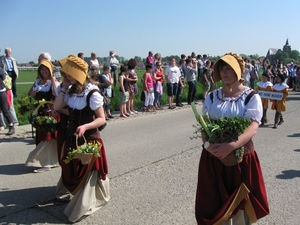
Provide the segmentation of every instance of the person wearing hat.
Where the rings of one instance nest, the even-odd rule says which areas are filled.
[[[289,93],[289,87],[285,82],[285,78],[282,74],[278,74],[276,78],[277,80],[276,84],[273,87],[273,91],[275,92],[279,92],[283,93],[283,98],[280,100],[272,100],[271,99],[272,103],[271,109],[276,111],[275,115],[274,124],[273,128],[275,129],[284,122],[282,114],[282,112],[286,111],[286,104],[285,102],[287,97]]]
[[[212,144],[203,138],[203,148],[200,160],[198,174],[198,180],[195,205],[195,216],[198,224],[204,225],[213,224],[235,224],[244,225],[255,224],[257,220],[269,214],[269,209],[264,181],[258,157],[253,145],[252,138],[257,132],[262,116],[262,106],[260,96],[252,89],[242,84],[244,81],[241,77],[244,72],[244,62],[242,58],[234,53],[230,52],[221,57],[214,65],[213,76],[215,82],[222,81],[224,85],[220,88],[213,91],[208,95],[204,102],[202,109],[202,114],[208,116],[210,120],[219,119],[227,116],[232,117],[236,116],[249,118],[251,122],[244,132],[238,136],[238,140],[227,143],[218,143]],[[226,166],[218,159],[224,159],[228,154],[244,145],[244,152],[243,161],[232,166]],[[246,186],[250,193],[237,191],[243,186]]]
[[[66,188],[73,196],[64,211],[70,222],[76,222],[84,216],[89,215],[99,209],[110,200],[108,172],[108,166],[103,142],[100,136],[99,127],[105,124],[105,115],[103,107],[103,98],[100,93],[99,89],[88,75],[88,67],[82,59],[71,54],[61,69],[68,79],[63,80],[63,86],[60,91],[60,93],[55,100],[54,105],[54,110],[60,110],[66,107],[69,109],[69,122],[67,128],[66,134],[59,159],[62,170],[61,177],[58,185]],[[83,164],[81,160],[74,158],[68,163],[64,162],[70,150],[75,149],[86,142],[91,143],[100,143],[98,150],[101,157],[93,157],[89,163]]]
[[[267,91],[273,91],[273,85],[270,81],[270,77],[269,76],[265,71],[262,75],[262,81],[259,81],[257,84],[258,90]],[[262,117],[260,126],[264,126],[264,125],[267,121],[267,110],[269,107],[269,99],[265,98],[262,98],[263,115]]]
[[[35,138],[36,148],[29,154],[27,159],[24,165],[31,167],[41,167],[34,170],[35,173],[39,173],[51,170],[51,167],[58,167],[57,146],[57,132],[52,133],[46,132],[42,130],[36,129],[36,134]],[[37,78],[28,93],[30,96],[39,101],[52,101],[55,99],[57,87],[59,86],[59,82],[58,82],[53,74],[53,67],[52,63],[48,60],[44,59],[40,64],[37,71]],[[52,113],[53,104],[43,104],[38,110],[37,116],[53,116]]]
[[[109,57],[107,59],[107,65],[110,66],[111,76],[112,74],[114,85],[114,87],[116,87],[117,81],[117,68],[120,64],[117,58],[115,57],[116,53],[115,51],[110,51],[109,53]]]

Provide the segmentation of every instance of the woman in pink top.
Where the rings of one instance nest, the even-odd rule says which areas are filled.
[[[156,62],[156,68],[154,74],[154,80],[155,84],[154,93],[155,98],[154,99],[154,106],[156,110],[161,110],[163,109],[160,104],[161,103],[161,99],[163,94],[163,81],[164,75],[163,73],[164,71],[161,65],[161,62]]]
[[[149,112],[153,111],[154,92],[153,79],[153,78],[151,74],[152,66],[150,65],[146,65],[146,71],[143,76],[143,82],[144,82],[143,86],[143,90],[145,94],[145,101],[144,105],[146,106],[146,111]]]

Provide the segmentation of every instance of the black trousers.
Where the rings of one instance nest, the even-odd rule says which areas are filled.
[[[191,104],[191,102],[195,101],[196,89],[196,81],[188,81],[188,87],[189,85],[188,92],[188,104]]]
[[[12,92],[14,97],[17,97],[16,83],[16,79],[17,77],[15,72],[13,71],[7,71],[8,75],[12,78]]]

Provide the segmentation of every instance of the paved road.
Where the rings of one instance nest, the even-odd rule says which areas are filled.
[[[130,225],[141,224],[195,224],[194,213],[194,202],[198,165],[200,154],[200,140],[189,140],[194,130],[192,126],[195,122],[191,108],[187,106],[181,109],[165,110],[155,113],[143,113],[133,118],[123,119],[119,118],[109,122],[102,134],[105,143],[109,164],[109,174],[112,199],[105,207],[77,224],[84,224]],[[27,136],[30,136],[30,126],[18,127],[18,132],[13,139],[6,138],[3,134],[7,131],[0,131],[0,147],[2,155],[0,159],[0,224],[66,224],[67,220],[63,213],[64,206],[53,205],[55,186],[60,174],[60,169],[56,168],[49,172],[38,174],[31,173],[32,169],[24,166],[24,162],[28,154],[34,147],[33,139]],[[299,183],[300,171],[299,125],[300,93],[291,93],[287,102],[287,112],[283,113],[285,121],[277,130],[271,128],[272,122],[260,129],[254,140],[264,174],[271,211],[270,215],[262,219],[259,224],[270,224],[275,225],[290,224],[299,224],[300,216],[298,210],[300,202],[299,195],[300,188]],[[274,111],[268,110],[269,121],[273,121]],[[199,111],[202,105],[198,105]]]

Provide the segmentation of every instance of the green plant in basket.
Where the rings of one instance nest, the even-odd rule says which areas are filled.
[[[54,133],[56,131],[57,127],[57,120],[54,118],[50,116],[36,116],[32,118],[32,123],[33,127],[34,127],[38,130],[44,131],[45,132]]]
[[[81,159],[82,161],[82,155],[92,155],[95,157],[100,157],[100,154],[99,149],[100,149],[102,145],[101,143],[97,141],[91,142],[87,142],[84,136],[81,136],[84,138],[85,142],[85,143],[79,146],[78,145],[78,137],[76,134],[76,142],[77,148],[75,149],[71,149],[70,147],[70,150],[67,155],[66,159],[64,161],[66,164],[70,162],[72,159],[77,158]],[[83,164],[85,164],[84,161]]]
[[[210,120],[208,115],[209,114],[205,115],[205,119],[200,115],[198,113],[195,104],[192,104],[192,108],[198,124],[193,126],[196,128],[194,135],[191,139],[196,138],[203,136],[208,142],[213,143],[218,143],[234,141],[238,140],[238,136],[250,125],[251,121],[249,118],[235,116],[233,117],[226,117],[214,120]],[[234,151],[235,156],[240,157],[242,153],[242,147]]]

